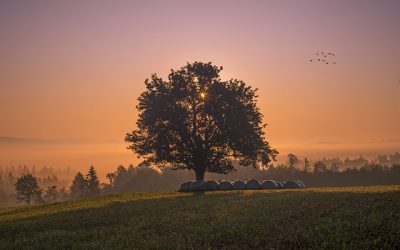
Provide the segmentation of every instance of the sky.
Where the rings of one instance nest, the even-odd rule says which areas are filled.
[[[154,73],[166,78],[170,70],[195,61],[211,62],[223,68],[222,79],[237,78],[258,89],[258,103],[268,126],[266,130],[268,142],[280,152],[280,160],[291,152],[310,157],[371,155],[392,153],[400,150],[400,1],[392,0],[373,1],[363,0],[322,1],[318,0],[292,1],[220,0],[122,1],[13,1],[0,0],[0,165],[21,164],[51,165],[57,167],[87,168],[92,164],[102,169],[115,169],[119,164],[138,163],[136,156],[125,148],[124,135],[135,128],[137,98],[144,89],[144,80]],[[316,53],[333,52],[336,64],[315,63]]]

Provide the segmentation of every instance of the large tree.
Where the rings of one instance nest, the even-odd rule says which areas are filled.
[[[145,81],[146,89],[139,97],[137,108],[139,112],[136,129],[126,135],[126,141],[130,143],[128,148],[135,152],[138,156],[143,158],[142,165],[194,170],[196,175],[196,180],[203,180],[205,172],[222,173],[227,173],[234,170],[233,160],[238,160],[240,165],[249,166],[266,166],[277,155],[277,151],[270,146],[265,137],[264,129],[266,125],[262,123],[262,115],[256,104],[256,90],[239,80],[223,81],[220,77],[221,67],[217,67],[209,63],[194,62],[183,67],[178,70],[171,70],[167,82],[155,74]]]

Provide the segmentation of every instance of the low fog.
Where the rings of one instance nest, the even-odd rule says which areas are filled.
[[[248,180],[254,178],[260,180],[272,179],[281,181],[301,179],[309,187],[332,186],[349,186],[382,185],[398,184],[400,179],[400,153],[377,156],[371,159],[367,159],[361,156],[353,158],[325,157],[317,159],[307,159],[296,156],[279,163],[272,164],[270,168],[260,169],[249,167],[243,167],[236,165],[237,170],[226,175],[206,173],[205,179],[224,180]],[[97,170],[97,178],[101,181],[99,186],[101,195],[129,192],[173,191],[178,189],[180,183],[194,179],[194,171],[166,169],[162,170],[142,167],[135,165],[117,165],[106,172]],[[57,194],[56,202],[72,199],[70,187],[75,176],[80,172],[86,177],[90,166],[74,169],[70,167],[62,168],[56,168],[48,166],[28,165],[21,164],[17,165],[0,165],[0,206],[17,205],[15,197],[15,183],[18,177],[24,174],[31,174],[37,178],[44,196],[51,186],[56,186]],[[96,165],[92,165],[96,170]]]

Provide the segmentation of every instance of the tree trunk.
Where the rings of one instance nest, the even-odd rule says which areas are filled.
[[[206,166],[207,164],[205,151],[200,139],[196,139],[196,149],[193,154],[194,162],[193,162],[196,168],[195,169],[196,181],[203,181],[204,179],[205,172],[207,167]]]
[[[203,181],[204,179],[205,172],[205,168],[201,167],[202,168],[198,168],[195,170],[196,180],[197,181]]]

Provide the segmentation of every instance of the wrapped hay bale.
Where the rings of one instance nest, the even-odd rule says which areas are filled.
[[[218,189],[218,182],[214,180],[210,180],[205,183],[206,187],[206,190],[209,191],[214,191]]]
[[[276,181],[277,185],[278,185],[278,189],[283,189],[284,187],[283,183],[279,181]]]
[[[240,180],[237,180],[233,182],[232,187],[233,190],[245,190],[246,188],[246,184],[245,182]]]
[[[202,181],[192,181],[190,184],[190,191],[193,192],[204,191],[206,190],[206,186],[204,181],[200,180]]]
[[[287,181],[284,183],[284,187],[288,189],[296,189],[301,188],[301,185],[295,181]]]
[[[192,182],[188,181],[190,182],[185,182],[180,184],[180,186],[179,191],[182,192],[189,192],[190,190],[190,183]]]
[[[296,182],[302,187],[300,188],[305,188],[306,187],[304,183],[302,181],[298,180],[294,181]]]
[[[252,179],[246,182],[246,189],[249,190],[256,190],[260,189],[261,186],[259,181],[255,179]]]
[[[267,180],[263,181],[261,185],[261,189],[278,189],[278,185],[276,181],[272,180]]]
[[[221,181],[218,186],[218,190],[231,190],[232,188],[232,186],[231,182],[227,181]]]

